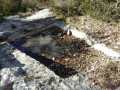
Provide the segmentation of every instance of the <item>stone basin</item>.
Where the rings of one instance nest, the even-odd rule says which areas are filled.
[[[68,61],[65,63],[68,63],[71,58],[77,53],[87,53],[87,47],[90,47],[85,42],[77,39],[72,36],[67,35],[67,33],[63,30],[60,28],[56,26],[54,26],[45,30],[34,35],[31,35],[18,39],[11,43],[14,46],[18,49],[35,59],[39,61],[53,71],[58,75],[61,77],[66,78],[77,73],[77,71],[71,67],[70,67],[64,63],[66,62],[64,61]]]

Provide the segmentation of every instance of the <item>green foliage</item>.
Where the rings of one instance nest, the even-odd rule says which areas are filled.
[[[33,1],[35,0],[28,0],[30,1],[24,0],[21,2],[21,11],[25,11],[24,12],[28,10],[28,8],[32,8],[36,6],[36,7],[38,6],[34,4],[38,4]]]
[[[63,5],[61,6],[54,6],[52,9],[52,11],[56,12],[58,14],[65,16],[79,15],[83,14],[81,15],[90,15],[90,16],[98,19],[102,19],[103,21],[112,22],[110,21],[118,22],[118,20],[120,17],[120,6],[116,7],[117,0],[101,0],[101,3],[100,0],[73,0],[75,1],[71,0],[65,0],[64,2],[63,0]]]
[[[65,17],[71,16],[72,15],[76,15],[80,13],[77,11],[77,8],[69,7],[65,8],[67,7],[63,7],[53,6],[55,7],[51,9],[52,11],[58,13],[56,14],[63,15]]]
[[[113,2],[117,2],[117,0],[103,0],[103,2],[112,3]]]
[[[51,6],[55,3],[54,2],[53,0],[27,0],[29,1],[23,0],[21,4],[21,11],[26,11],[30,8],[33,9],[31,8],[36,8],[40,7],[42,8],[49,7],[53,7]]]
[[[20,10],[20,3],[18,1],[12,0],[2,0],[4,1],[0,1],[0,22],[4,17],[4,16],[12,14],[14,14]]]
[[[54,0],[38,0],[39,3],[38,3],[40,7],[53,7],[54,5]]]
[[[4,0],[2,6],[2,11],[4,15],[8,15],[13,14],[18,11],[19,11],[20,7],[20,6],[19,2],[18,2],[14,0]],[[11,14],[11,12],[12,12],[12,13]]]
[[[117,0],[60,0],[63,1],[62,5],[59,5],[61,6],[55,4],[54,0],[1,0],[0,3],[0,20],[1,20],[7,15],[14,14],[20,11],[28,11],[29,9],[41,7],[42,8],[50,7],[52,11],[57,13],[58,14],[64,16],[62,17],[67,17],[77,15],[91,15],[89,16],[93,17],[104,20],[105,21],[109,22],[113,21],[118,22],[118,20],[120,17],[120,6]],[[118,4],[116,8],[116,6],[117,2]]]
[[[115,4],[116,3],[112,3],[116,0],[111,0],[111,3],[106,0],[103,0],[107,2],[101,2],[99,5],[99,2],[94,3],[96,2],[89,2],[91,3],[87,2],[82,4],[81,5],[83,11],[82,12],[83,15],[89,15],[96,18],[101,19],[105,21],[109,22],[113,21],[118,22],[119,17],[120,18],[119,14],[120,16],[120,7],[116,7]]]
[[[53,0],[0,0],[0,22],[5,16],[14,14],[21,11],[24,12],[25,12],[33,8],[43,7],[41,8],[43,8],[47,6],[48,7],[52,6],[54,4]]]
[[[74,15],[80,15],[80,11],[79,13],[78,10],[77,6],[79,6],[76,4],[79,4],[77,0],[72,1],[74,0],[65,0],[64,2],[63,0],[63,5],[61,6],[53,6],[51,10],[54,12],[55,12],[60,15],[64,15],[62,16],[66,17]]]

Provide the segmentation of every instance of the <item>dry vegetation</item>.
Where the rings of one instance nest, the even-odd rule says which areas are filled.
[[[119,23],[107,23],[97,19],[94,19],[89,16],[76,16],[72,17],[67,17],[66,19],[66,23],[68,23],[72,26],[76,28],[78,28],[76,29],[84,32],[88,35],[89,35],[93,38],[97,40],[98,42],[103,43],[108,47],[112,49],[114,49],[114,50],[119,52],[120,48],[120,43],[119,45],[120,37],[120,27]],[[118,48],[115,48],[116,47]]]
[[[100,68],[96,69],[96,70],[91,72],[87,75],[88,79],[91,83],[93,85],[95,85],[99,87],[103,90],[114,90],[120,86],[120,62],[118,61],[114,61],[116,62],[110,62],[106,64],[108,65],[103,66]]]

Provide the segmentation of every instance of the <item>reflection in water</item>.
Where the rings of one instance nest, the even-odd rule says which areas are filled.
[[[30,56],[39,61],[50,69],[52,70],[58,75],[62,77],[66,78],[77,73],[72,67],[74,67],[75,66],[73,61],[74,60],[79,57],[76,56],[74,59],[73,55],[79,53],[77,54],[82,53],[79,55],[85,54],[85,56],[88,51],[86,47],[86,43],[82,42],[84,41],[79,41],[71,36],[69,36],[65,33],[60,28],[56,27],[52,27],[36,35],[35,35],[28,39],[27,37],[19,39],[12,43],[12,45],[13,45],[23,52]],[[72,66],[70,69],[69,64],[73,65]],[[73,63],[71,63],[72,61]]]
[[[47,50],[48,47],[46,46],[48,46],[53,50],[55,49],[56,51],[58,47],[56,46],[54,47],[55,44],[51,44],[52,45],[54,46],[50,47],[47,43],[46,45],[41,45],[41,47],[39,47],[39,45],[35,42],[31,44],[29,43],[31,43],[30,40],[26,41],[26,39],[22,38],[20,39],[19,39],[12,43],[10,43],[18,49],[30,56],[35,59],[39,61],[46,66],[51,70],[55,72],[55,74],[56,74],[63,78],[67,78],[71,76],[72,75],[74,75],[78,73],[78,71],[77,73],[74,69],[70,68],[65,68],[67,67],[63,65],[52,60],[40,55],[37,53],[33,53],[34,51],[38,51],[36,50],[41,51],[43,51],[41,50],[46,51],[46,53],[50,51]],[[53,53],[52,51],[50,54],[55,56],[59,56],[58,53],[57,53],[53,51]],[[33,51],[32,53],[31,51],[32,49]],[[33,42],[35,39],[34,37]],[[44,47],[45,46],[45,48],[41,48]],[[51,43],[50,41],[49,45],[50,43]]]
[[[33,38],[29,40],[24,44],[23,43],[22,47],[28,47],[26,48],[30,47],[29,48],[32,53],[37,53],[43,55],[44,53],[46,57],[49,58],[53,58],[54,57],[55,58],[61,55],[59,54],[63,52],[57,51],[60,49],[57,45],[55,41],[54,41],[50,35],[49,35],[45,37],[40,36],[37,38]]]

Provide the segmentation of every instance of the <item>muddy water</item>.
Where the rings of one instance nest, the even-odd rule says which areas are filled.
[[[53,59],[51,58],[56,58],[61,55],[62,51],[61,49],[60,51],[60,47],[58,47],[56,43],[51,36],[46,36],[44,37],[40,36],[36,38],[33,38],[29,40],[24,44],[21,46],[24,47],[29,48],[31,52],[37,54],[45,56],[48,58]]]
[[[76,55],[80,53],[86,55],[88,51],[88,45],[83,41],[78,40],[71,36],[68,36],[65,31],[64,31],[57,27],[52,27],[36,35],[30,36],[28,36],[24,38],[19,39],[12,43],[14,46],[27,54],[32,57],[39,61],[52,70],[58,75],[65,78],[77,73],[77,71],[71,67],[68,66],[72,66],[72,64],[68,65],[72,60],[72,63],[74,58],[78,58],[80,56],[75,57],[75,53]]]

